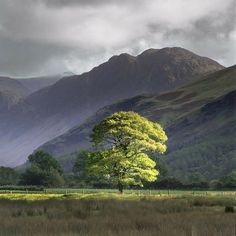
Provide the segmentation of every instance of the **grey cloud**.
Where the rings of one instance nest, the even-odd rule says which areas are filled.
[[[123,2],[121,1],[113,0],[38,0],[40,1],[47,5],[52,6],[62,7],[74,5],[93,5],[110,4],[108,3],[113,4],[119,2]],[[128,0],[124,1],[124,0],[123,1],[124,2],[128,2]]]
[[[77,0],[1,0],[0,5],[0,74],[6,74],[16,76],[27,76],[54,73],[70,70],[76,73],[80,73],[102,62],[111,56],[125,51],[129,53],[136,54],[150,47],[159,48],[167,46],[182,46],[195,52],[215,59],[227,66],[236,63],[236,0],[207,0],[203,1],[195,0],[139,0],[135,1],[129,0],[120,1],[110,0],[89,0],[85,1]]]
[[[38,4],[42,4],[51,7],[64,7],[83,6],[95,6],[107,4],[123,5],[124,4],[132,4],[135,2],[132,0],[124,0],[120,1],[114,0],[17,0],[20,1],[22,5],[23,4],[28,6]],[[141,0],[135,0],[136,4],[139,4],[140,1],[143,1]],[[14,0],[10,0],[8,1],[12,1]]]
[[[56,45],[35,43],[27,40],[23,41],[13,41],[8,38],[1,38],[0,47],[0,53],[1,51],[0,60],[0,75],[10,75],[15,77],[23,75],[26,76],[34,75],[37,70],[37,74],[54,73],[57,71],[52,71],[52,69],[60,70],[58,72],[64,72],[66,69],[66,67],[60,69],[60,65],[57,66],[53,65],[54,60],[60,62],[61,58],[67,55],[69,52],[68,48],[57,47]],[[52,65],[54,68],[50,68]]]

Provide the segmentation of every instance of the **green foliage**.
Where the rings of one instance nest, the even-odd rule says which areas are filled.
[[[20,183],[22,184],[29,185],[44,185],[44,173],[38,166],[34,165],[30,166],[32,167],[27,168],[25,172],[22,174]]]
[[[166,177],[168,178],[164,178],[159,181],[157,181],[156,186],[157,188],[166,189],[183,189],[184,187],[183,183],[179,180],[173,177]]]
[[[236,171],[233,171],[233,172],[225,176],[220,179],[221,185],[222,188],[235,189],[236,189]]]
[[[87,177],[86,166],[87,161],[89,153],[89,152],[84,150],[80,152],[79,152],[76,159],[75,164],[74,162],[73,173],[75,174],[81,179],[83,179]]]
[[[122,192],[124,185],[136,185],[143,186],[142,180],[152,182],[156,180],[158,172],[155,168],[156,164],[147,154],[151,152],[162,153],[166,151],[165,141],[167,141],[167,136],[160,125],[152,122],[134,112],[117,112],[94,127],[91,137],[93,143],[101,150],[90,153],[88,164],[90,174],[101,176],[114,184],[118,185],[120,191]]]
[[[157,158],[156,161],[156,168],[158,169],[159,173],[159,179],[162,179],[167,177],[169,173],[169,171],[168,167],[166,163],[166,160],[162,158]]]
[[[62,174],[62,170],[57,160],[50,155],[49,153],[43,151],[39,151],[33,154],[28,157],[29,162],[33,165],[35,165],[41,169],[45,169],[43,170],[48,171],[51,169],[54,169],[58,171],[61,175]]]
[[[83,150],[78,153],[76,160],[74,164],[73,171],[74,174],[73,179],[75,181],[74,185],[76,186],[83,187],[91,185],[92,185],[99,180],[98,179],[96,176],[96,178],[92,176],[88,175],[87,167],[89,152],[84,150]]]
[[[196,183],[203,182],[206,180],[205,178],[201,173],[197,172],[192,172],[194,173],[190,173],[188,176],[188,182],[192,183]]]
[[[21,184],[30,185],[54,186],[58,186],[63,185],[64,181],[61,168],[58,162],[49,154],[42,151],[39,151],[34,154],[30,155],[28,158],[31,165],[22,175],[21,180]]]
[[[15,185],[17,182],[18,178],[18,174],[14,169],[7,167],[5,167],[1,166],[0,169],[0,185]]]

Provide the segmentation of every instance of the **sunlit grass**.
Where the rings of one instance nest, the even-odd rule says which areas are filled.
[[[106,199],[135,200],[146,199],[156,200],[161,199],[165,199],[184,198],[189,199],[196,198],[209,199],[210,202],[213,199],[235,199],[236,203],[236,192],[232,191],[227,191],[223,192],[217,191],[188,191],[174,190],[170,191],[166,190],[126,190],[123,195],[117,192],[119,191],[112,189],[103,190],[89,189],[48,189],[43,192],[34,193],[28,192],[18,192],[14,193],[13,191],[5,192],[0,193],[0,199],[19,200],[26,200],[31,201],[53,199],[101,199],[99,200]]]

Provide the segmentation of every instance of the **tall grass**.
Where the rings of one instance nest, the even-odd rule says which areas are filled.
[[[152,235],[171,236],[235,236],[236,213],[225,213],[225,205],[236,205],[234,199],[215,198],[209,199],[206,197],[191,197],[160,199],[155,199],[147,197],[143,197],[136,200],[123,200],[107,199],[103,200],[95,199],[84,199],[79,200],[71,199],[54,199],[31,201],[19,200],[15,201],[4,199],[0,199],[0,235],[14,236],[49,235],[69,235],[108,236],[113,235],[124,236],[148,236]]]

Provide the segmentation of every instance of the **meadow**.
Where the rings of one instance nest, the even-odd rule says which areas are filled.
[[[172,191],[128,190],[122,195],[117,193],[116,190],[83,190],[61,189],[47,189],[46,192],[37,192],[33,193],[29,192],[2,192],[0,195],[0,235],[14,236],[17,235],[27,236],[32,235],[60,235],[96,235],[100,236],[113,235],[148,236],[152,235],[171,236],[234,236],[236,232],[236,213],[228,212],[227,209],[231,209],[236,206],[236,192]]]

